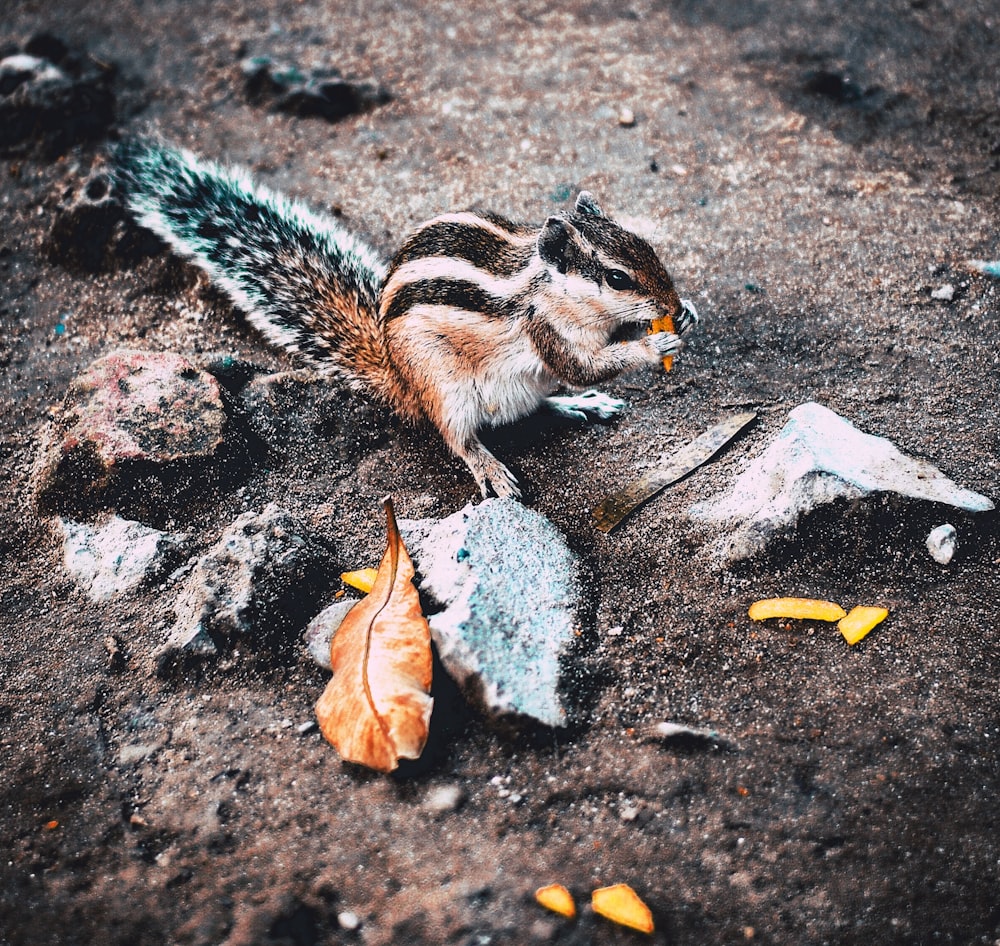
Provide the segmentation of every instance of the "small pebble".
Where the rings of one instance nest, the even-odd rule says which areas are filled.
[[[300,735],[305,735],[312,732],[318,728],[317,720],[309,720],[304,722],[303,722],[296,726],[296,732]]]
[[[361,926],[361,919],[357,914],[351,911],[344,911],[337,914],[337,921],[341,928],[346,931],[355,931]]]
[[[948,302],[954,301],[955,293],[955,286],[946,283],[934,290],[930,293],[932,299]]]
[[[433,814],[444,814],[455,811],[463,804],[466,798],[464,790],[457,784],[435,786],[429,790],[423,802],[424,809]]]
[[[622,107],[618,114],[618,123],[623,127],[633,127],[636,123],[636,118],[634,113],[629,107]]]
[[[529,931],[530,937],[530,942],[543,943],[551,942],[556,940],[560,933],[560,928],[557,921],[546,919],[539,919],[534,921]]]
[[[952,525],[945,523],[931,531],[926,540],[926,546],[932,558],[940,564],[945,565],[949,564],[953,557],[958,545],[957,529]]]

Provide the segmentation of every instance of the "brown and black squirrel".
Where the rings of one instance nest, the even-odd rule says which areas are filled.
[[[682,348],[680,336],[698,321],[694,305],[680,298],[652,246],[605,215],[590,193],[580,193],[572,212],[550,216],[541,227],[522,225],[490,213],[460,212],[437,216],[413,230],[389,264],[337,222],[256,184],[248,175],[145,138],[119,144],[112,159],[132,216],[202,268],[270,341],[327,369],[351,387],[366,390],[406,419],[431,421],[452,451],[466,463],[484,495],[521,496],[515,477],[479,440],[480,429],[512,422],[546,406],[566,416],[606,418],[623,408],[623,402],[588,389],[577,395],[552,396],[560,386],[580,390],[635,369],[656,365]],[[676,332],[646,332],[653,319],[672,319]]]

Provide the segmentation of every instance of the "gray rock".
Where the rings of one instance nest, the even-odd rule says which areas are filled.
[[[72,52],[59,41],[49,36],[39,35],[28,42],[22,51],[0,59],[0,153],[25,153],[36,150],[46,156],[55,157],[74,144],[101,137],[115,118],[116,104],[113,90],[114,68],[98,64],[96,58]]]
[[[182,554],[188,539],[187,535],[166,533],[117,516],[111,516],[96,525],[59,518],[58,523],[64,537],[64,560],[67,570],[93,601],[102,602],[133,589],[163,574]]]
[[[927,537],[926,546],[932,558],[940,564],[945,565],[950,564],[958,545],[957,529],[952,525],[945,523],[932,530]]]
[[[342,911],[337,914],[337,919],[339,927],[348,932],[356,932],[360,927],[362,922],[360,917],[352,911]]]
[[[318,665],[327,670],[331,670],[330,655],[330,648],[333,637],[346,615],[357,603],[358,599],[346,599],[332,603],[309,623],[304,634],[304,640],[308,653]]]
[[[150,743],[136,744],[123,747],[119,752],[118,763],[121,766],[129,766],[145,760],[162,748],[162,744],[158,742]]]
[[[295,517],[275,504],[270,504],[260,513],[247,512],[236,519],[209,551],[201,557],[184,584],[175,605],[176,620],[165,643],[156,654],[158,670],[163,674],[184,658],[214,655],[247,637],[260,641],[274,634],[276,626],[289,619],[289,613],[307,610],[328,582],[329,552],[307,536]]]
[[[105,502],[111,503],[127,487],[130,475],[145,475],[149,470],[189,464],[211,458],[222,444],[227,422],[220,386],[216,379],[177,354],[119,350],[99,359],[72,381],[57,416],[45,434],[33,475],[34,492],[42,511],[66,512]]]
[[[399,527],[421,578],[420,590],[444,609],[429,616],[431,631],[444,667],[470,698],[492,717],[509,721],[533,720],[554,728],[567,723],[567,709],[561,694],[563,664],[575,638],[580,589],[578,562],[554,526],[539,514],[510,499],[491,499],[464,509],[443,520],[403,521]]]
[[[789,533],[803,515],[823,504],[839,499],[858,499],[877,493],[894,493],[904,497],[949,505],[971,513],[992,510],[995,505],[986,497],[957,485],[929,463],[903,455],[889,440],[860,432],[853,424],[818,403],[807,403],[792,410],[785,427],[724,493],[689,508],[691,518],[726,528],[727,534],[713,548],[723,559],[731,561],[749,558],[766,547],[772,539]]]
[[[390,101],[392,96],[386,89],[373,83],[343,78],[336,69],[313,69],[306,73],[293,64],[277,62],[266,56],[256,56],[244,60],[241,64],[246,96],[252,104],[269,106],[275,110],[287,112],[302,117],[316,117],[335,122],[350,115],[369,111]]]

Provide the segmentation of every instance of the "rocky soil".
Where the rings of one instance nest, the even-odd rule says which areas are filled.
[[[1000,940],[1000,695],[1000,531],[995,513],[958,516],[932,504],[837,502],[803,521],[795,535],[742,563],[723,567],[709,553],[714,537],[683,511],[725,490],[798,404],[814,400],[995,501],[1000,497],[1000,282],[967,262],[1000,259],[1000,10],[987,0],[851,0],[834,6],[800,0],[640,0],[634,4],[517,2],[483,14],[449,2],[62,3],[11,0],[0,17],[0,260],[0,944],[473,944],[762,943],[994,944]],[[535,221],[567,207],[581,188],[651,240],[704,320],[669,374],[651,371],[607,386],[631,408],[612,423],[584,426],[538,418],[496,433],[490,442],[527,485],[527,502],[555,525],[579,560],[583,599],[569,685],[575,720],[567,728],[512,731],[486,720],[437,666],[431,741],[421,761],[390,777],[345,765],[309,723],[327,679],[301,641],[308,620],[342,591],[339,572],[377,563],[384,539],[380,499],[390,493],[401,518],[444,518],[478,497],[466,472],[436,439],[299,373],[263,390],[254,378],[299,367],[267,345],[205,280],[117,218],[96,169],[108,140],[150,129],[207,157],[246,165],[266,184],[332,213],[388,254],[413,224],[445,210],[475,205]],[[122,595],[95,601],[67,571],[57,507],[38,502],[32,473],[71,381],[99,357],[121,348],[173,353],[216,372],[224,402],[250,404],[242,445],[215,468],[195,466],[160,484],[114,493],[116,510],[185,539],[176,566]],[[248,634],[207,661],[161,666],[189,560],[209,552],[240,517],[275,503],[300,522],[328,558],[290,598],[275,597],[265,633]],[[664,492],[607,536],[590,519],[597,501],[722,418],[752,406],[759,422],[716,461]],[[786,593],[888,607],[891,617],[854,648],[821,622],[751,622],[751,601]],[[652,909],[657,931],[648,937],[596,918],[586,905],[595,886],[628,882]],[[581,912],[568,921],[535,904],[533,890],[552,881],[568,885]],[[945,520],[957,525],[962,545],[947,566],[931,559],[924,538]],[[663,721],[719,734],[664,738]]]

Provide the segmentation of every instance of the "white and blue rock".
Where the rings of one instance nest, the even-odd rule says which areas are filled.
[[[420,590],[443,608],[427,618],[442,663],[466,694],[493,719],[533,720],[551,727],[567,725],[567,708],[562,697],[562,670],[576,637],[580,593],[578,561],[556,528],[543,516],[511,499],[491,499],[467,507],[444,519],[400,522],[401,532],[421,577]]]
[[[85,523],[63,518],[56,519],[64,539],[64,561],[67,571],[93,601],[100,603],[121,595],[157,578],[182,556],[189,541],[188,535],[163,532],[134,521],[111,515],[96,523]]]
[[[973,514],[994,509],[991,499],[956,484],[930,463],[904,455],[888,439],[866,434],[831,410],[812,401],[791,410],[787,423],[760,455],[749,463],[730,488],[717,496],[689,507],[689,517],[725,531],[712,548],[725,562],[746,559],[762,551],[775,538],[788,536],[802,516],[817,507],[840,499],[855,500],[883,492],[950,506]]]
[[[471,702],[494,721],[518,724],[528,721],[555,728],[568,724],[563,675],[577,631],[580,594],[578,561],[557,530],[546,518],[511,499],[491,499],[466,507],[445,519],[402,520],[399,528],[420,578],[419,587],[429,607],[428,623],[442,664]],[[329,669],[329,643],[351,605],[338,601],[312,620],[304,636],[308,651],[319,664]]]

